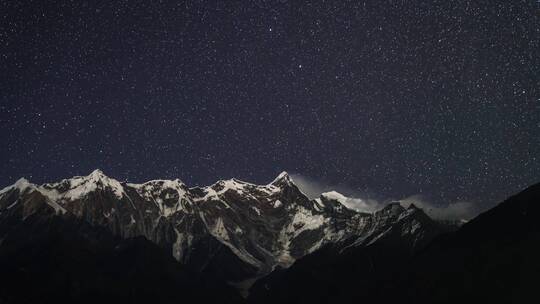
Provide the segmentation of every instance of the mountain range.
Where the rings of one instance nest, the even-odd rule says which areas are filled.
[[[388,290],[411,293],[427,279],[410,268],[420,269],[426,275],[442,267],[430,265],[427,261],[445,261],[465,253],[461,250],[450,256],[445,253],[482,229],[476,221],[487,222],[485,213],[460,228],[433,220],[420,209],[412,205],[406,208],[398,203],[391,203],[374,212],[364,212],[347,208],[344,203],[345,197],[335,192],[324,193],[316,199],[308,198],[285,171],[267,185],[257,185],[235,179],[221,180],[207,187],[189,187],[179,180],[154,180],[139,184],[121,182],[107,176],[99,169],[86,176],[78,176],[53,183],[36,185],[23,178],[0,191],[0,272],[8,283],[0,285],[0,300],[7,303],[90,302],[109,300],[138,303],[154,302],[173,303],[184,301],[239,303],[283,303],[309,300],[316,303],[345,302],[351,299],[390,299]],[[422,299],[431,300],[434,294],[428,293]],[[476,235],[478,243],[485,239],[483,235]],[[506,202],[494,210],[506,205],[515,206]]]

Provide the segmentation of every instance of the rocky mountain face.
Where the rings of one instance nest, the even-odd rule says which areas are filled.
[[[535,287],[540,271],[540,222],[537,217],[540,212],[540,184],[536,184],[508,199],[497,206],[462,225],[459,229],[438,235],[423,245],[399,237],[392,230],[411,231],[414,225],[392,225],[389,231],[370,246],[347,247],[342,244],[330,244],[298,260],[290,268],[276,271],[256,282],[250,291],[248,302],[259,303],[418,303],[537,303],[540,299]],[[392,209],[398,206],[389,206],[379,214],[392,214]],[[415,244],[418,249],[410,252],[408,245]],[[418,214],[417,221],[423,221],[424,215]]]
[[[349,299],[363,300],[362,296],[357,299],[353,296],[369,294],[371,289],[375,287],[378,276],[386,276],[391,277],[416,254],[424,249],[436,237],[447,231],[447,226],[441,225],[430,218],[420,209],[411,204],[407,209],[403,207],[398,203],[390,203],[382,209],[363,219],[363,229],[355,234],[334,243],[329,243],[318,250],[296,261],[290,268],[277,270],[257,281],[251,289],[248,299],[250,303],[296,303],[300,302],[317,303],[350,303]]]
[[[432,220],[421,210],[413,206],[406,209],[395,202],[374,213],[365,213],[349,209],[340,201],[342,197],[334,192],[323,194],[319,198],[311,200],[297,187],[287,173],[282,173],[268,185],[257,185],[235,179],[219,181],[207,187],[189,187],[179,180],[154,180],[139,184],[123,183],[107,176],[98,169],[87,176],[79,176],[53,183],[35,185],[24,179],[0,191],[0,241],[10,236],[13,222],[37,217],[75,219],[96,227],[105,229],[121,239],[128,239],[142,236],[172,255],[181,264],[194,271],[235,284],[241,288],[249,285],[257,278],[267,275],[275,269],[287,268],[300,258],[328,245],[340,246],[342,251],[389,243],[413,252],[441,232],[441,226]]]

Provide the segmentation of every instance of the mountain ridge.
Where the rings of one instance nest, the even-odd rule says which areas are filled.
[[[324,194],[316,199],[308,199],[285,170],[267,185],[258,185],[236,179],[220,180],[208,186],[189,187],[180,180],[152,180],[142,183],[121,182],[104,174],[102,170],[96,169],[86,176],[77,176],[57,182],[36,185],[22,179],[0,191],[0,222],[14,216],[21,218],[37,213],[82,219],[92,225],[106,228],[122,238],[144,237],[170,253],[180,263],[202,273],[207,273],[229,282],[241,285],[266,275],[278,267],[287,268],[300,258],[326,245],[356,239],[349,246],[366,246],[383,239],[393,225],[399,226],[399,235],[415,235],[407,242],[416,242],[415,238],[431,238],[433,233],[422,233],[424,225],[438,234],[443,230],[433,221],[426,225],[415,218],[406,216],[408,210],[395,203],[393,214],[383,216],[381,212],[367,213],[350,209],[335,196]]]
[[[355,303],[360,302],[399,303],[527,303],[538,302],[539,297],[534,286],[540,271],[540,264],[537,257],[540,252],[540,223],[537,218],[540,211],[540,183],[531,186],[512,196],[453,231],[437,235],[418,250],[410,251],[397,241],[381,240],[371,246],[357,247],[346,247],[349,243],[326,246],[298,260],[289,268],[274,272],[254,284],[248,298],[248,303],[296,303],[300,301],[312,303]],[[417,209],[408,207],[413,213]]]

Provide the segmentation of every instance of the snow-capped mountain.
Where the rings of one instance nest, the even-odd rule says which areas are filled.
[[[189,187],[179,180],[153,180],[140,184],[124,183],[109,177],[98,169],[87,176],[78,176],[53,183],[35,185],[24,179],[0,191],[0,237],[1,241],[9,232],[9,221],[23,221],[30,216],[55,217],[74,217],[96,226],[103,227],[122,238],[143,236],[171,253],[177,261],[198,271],[232,282],[252,281],[271,272],[276,267],[287,268],[296,260],[328,244],[340,244],[344,250],[351,247],[366,246],[385,241],[401,242],[412,250],[419,244],[424,243],[439,233],[440,227],[419,209],[413,206],[406,209],[396,202],[374,213],[365,213],[347,208],[343,201],[347,198],[336,192],[326,193],[311,201],[295,184],[285,171],[267,185],[257,185],[235,179],[221,180],[207,187]]]

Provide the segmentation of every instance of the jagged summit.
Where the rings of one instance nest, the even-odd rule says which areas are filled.
[[[336,191],[328,191],[330,192],[325,192],[320,195],[320,196],[325,198],[328,199],[337,201],[345,205],[344,203],[349,199],[349,198],[342,194]]]
[[[317,202],[321,204],[325,204],[323,202],[327,201],[334,202],[332,208],[336,208],[339,210],[343,208],[354,210],[348,202],[354,199],[352,199],[336,191],[328,191],[330,192],[325,192],[321,194],[319,198],[316,199],[316,203]],[[327,208],[328,207],[328,203],[326,203]]]
[[[81,179],[97,181],[104,179],[113,179],[105,174],[101,169],[95,169],[86,175],[77,175],[70,178],[69,178],[63,180]]]
[[[283,171],[275,178],[277,179],[284,178],[288,178],[290,177],[287,171]]]
[[[283,171],[270,183],[272,184],[276,182],[278,182],[282,180],[291,180],[290,176],[287,171]]]
[[[166,179],[156,179],[147,181],[140,183],[124,183],[105,174],[103,170],[99,168],[95,169],[87,175],[79,175],[56,182],[44,183],[40,188],[53,188],[60,184],[69,184],[69,188],[73,188],[85,184],[90,184],[94,183],[98,185],[98,187],[109,187],[122,192],[123,184],[136,188],[138,188],[154,184],[158,184],[170,188],[181,188],[188,187],[183,181],[177,178],[172,180]],[[242,188],[246,186],[257,187],[262,187],[273,186],[277,187],[295,185],[289,174],[285,171],[282,171],[272,182],[267,185],[259,185],[235,178],[219,180],[216,182],[208,186],[197,186],[192,188],[204,189],[213,188],[221,188],[224,186],[234,188]],[[9,188],[15,187],[21,189],[27,186],[33,185],[26,178],[22,177],[12,185],[6,187],[0,191],[5,191]]]
[[[94,182],[113,180],[117,180],[113,178],[108,176],[100,169],[95,169],[86,175],[77,175],[70,178],[63,179],[62,181],[58,182],[47,183],[44,185],[51,185],[67,181],[78,180],[82,180]]]
[[[23,177],[21,178],[20,178],[12,185],[6,187],[0,190],[0,194],[7,192],[10,190],[15,189],[17,189],[22,192],[28,188],[32,188],[36,185],[34,185],[27,180],[27,179]]]
[[[106,177],[106,176],[102,170],[100,169],[96,169],[92,171],[88,176],[96,177],[103,178],[101,177]]]
[[[295,184],[289,174],[285,171],[282,172],[268,185],[278,186],[276,187],[289,186]]]
[[[386,214],[391,214],[395,216],[400,214],[401,213],[406,210],[401,204],[400,202],[392,202],[388,204],[379,211],[378,212]]]
[[[20,178],[16,181],[14,185],[18,187],[22,187],[27,186],[30,184],[29,180],[25,179],[27,178],[22,177]]]

